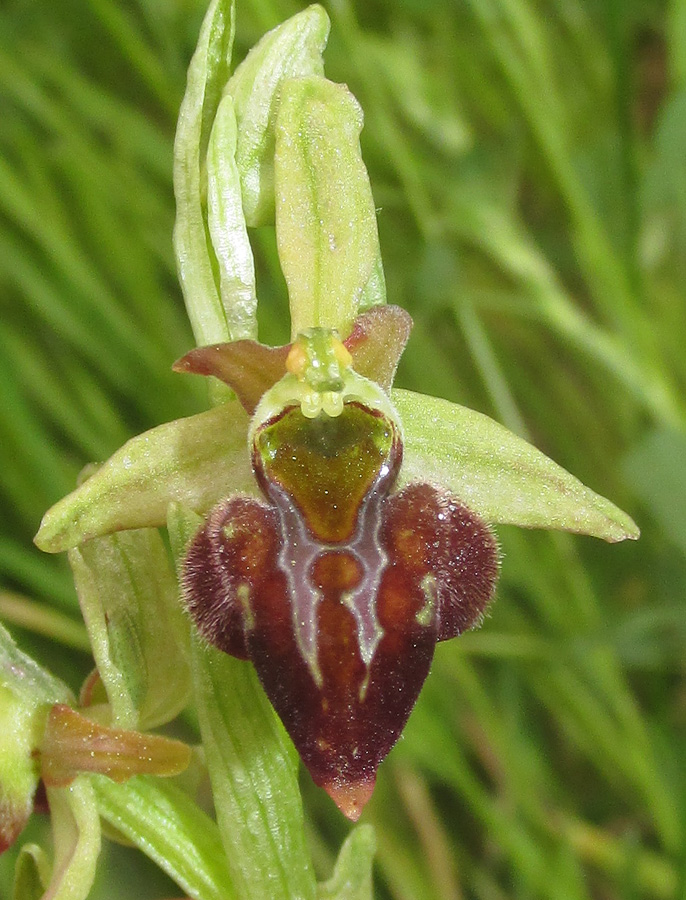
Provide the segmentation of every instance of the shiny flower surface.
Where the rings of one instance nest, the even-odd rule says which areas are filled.
[[[400,735],[429,670],[436,642],[454,637],[478,622],[493,593],[498,569],[498,549],[492,533],[478,517],[448,493],[419,482],[392,493],[402,463],[403,441],[400,420],[383,388],[352,369],[353,357],[330,329],[312,329],[296,339],[285,359],[285,375],[264,394],[255,411],[249,434],[253,470],[265,501],[237,495],[215,506],[192,543],[185,560],[183,581],[186,604],[202,636],[225,652],[251,660],[268,695],[317,784],[323,786],[346,815],[356,820],[371,794],[378,766]],[[178,368],[227,373],[227,358],[236,352],[234,345],[196,350]],[[347,343],[355,351],[359,328]],[[401,317],[388,307],[381,318]]]

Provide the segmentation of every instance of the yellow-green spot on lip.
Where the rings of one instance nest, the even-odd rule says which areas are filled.
[[[276,483],[286,491],[300,509],[311,532],[321,539],[336,542],[348,538],[354,530],[360,505],[376,480],[384,475],[381,468],[392,463],[395,428],[385,416],[358,403],[347,403],[338,417],[323,415],[306,421],[299,407],[292,406],[262,428],[256,435],[256,467],[268,483]]]

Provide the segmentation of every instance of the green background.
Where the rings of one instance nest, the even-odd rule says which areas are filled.
[[[404,900],[686,897],[686,865],[682,852],[686,822],[686,603],[686,3],[630,0],[331,0],[332,36],[325,56],[328,78],[347,83],[366,111],[362,143],[376,201],[389,300],[410,310],[416,325],[396,383],[475,407],[503,422],[634,516],[644,532],[639,543],[610,546],[585,538],[501,528],[503,567],[497,600],[482,630],[439,647],[432,674],[401,741],[382,768],[376,793],[363,819],[377,826],[377,897]],[[64,559],[42,555],[30,544],[44,510],[70,490],[84,463],[105,458],[130,436],[160,422],[204,409],[203,387],[170,371],[171,362],[192,346],[172,257],[172,140],[187,67],[205,9],[199,0],[4,0],[0,15],[0,611],[22,646],[76,689],[88,669],[71,578]],[[271,229],[254,231],[261,339],[272,344],[288,339],[287,304]],[[133,851],[106,851],[93,897],[169,897],[179,891]],[[302,777],[308,824],[318,870],[326,877],[348,826],[326,797]],[[238,0],[237,56],[304,4],[273,0]],[[12,853],[0,859],[0,896],[10,887]]]

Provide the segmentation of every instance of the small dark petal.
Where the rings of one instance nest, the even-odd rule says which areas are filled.
[[[381,385],[386,391],[390,391],[399,361],[409,337],[413,323],[409,314],[402,308],[390,305],[376,306],[361,315],[355,321],[352,331],[344,343],[353,358],[353,368],[360,374]]]
[[[249,415],[253,414],[263,394],[286,374],[286,360],[292,344],[272,347],[250,340],[239,340],[195,348],[174,363],[172,369],[176,372],[216,377],[230,386]],[[353,367],[360,374],[380,384],[385,390],[390,391],[399,360],[407,342],[412,326],[412,319],[406,311],[397,306],[379,306],[369,310],[356,318],[351,334],[344,342],[353,357]]]
[[[249,610],[246,605],[251,585],[272,565],[278,551],[279,540],[276,528],[276,517],[272,509],[257,501],[242,497],[237,497],[218,505],[212,510],[205,525],[193,539],[185,559],[182,582],[184,600],[193,621],[204,638],[230,655],[244,659],[248,657],[244,634],[244,622]]]
[[[252,416],[262,395],[278,381],[286,372],[285,364],[290,346],[270,347],[251,340],[240,340],[235,342],[212,345],[196,348],[174,363],[173,370],[177,372],[213,376],[228,384],[235,392],[247,413]]]

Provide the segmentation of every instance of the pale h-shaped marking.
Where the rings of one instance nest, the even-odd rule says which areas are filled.
[[[303,516],[287,492],[275,483],[269,484],[269,494],[277,509],[282,537],[282,546],[277,558],[277,564],[286,577],[292,610],[292,619],[297,645],[317,686],[321,689],[323,682],[318,660],[317,607],[321,599],[321,593],[312,582],[312,571],[317,559],[328,552],[348,553],[361,563],[363,574],[357,587],[343,595],[342,600],[356,620],[358,645],[363,662],[368,669],[383,633],[376,611],[376,600],[381,577],[389,559],[378,541],[381,521],[380,508],[387,491],[387,485],[382,485],[389,472],[386,463],[363,501],[353,537],[345,543],[331,543],[316,541],[309,532]]]

